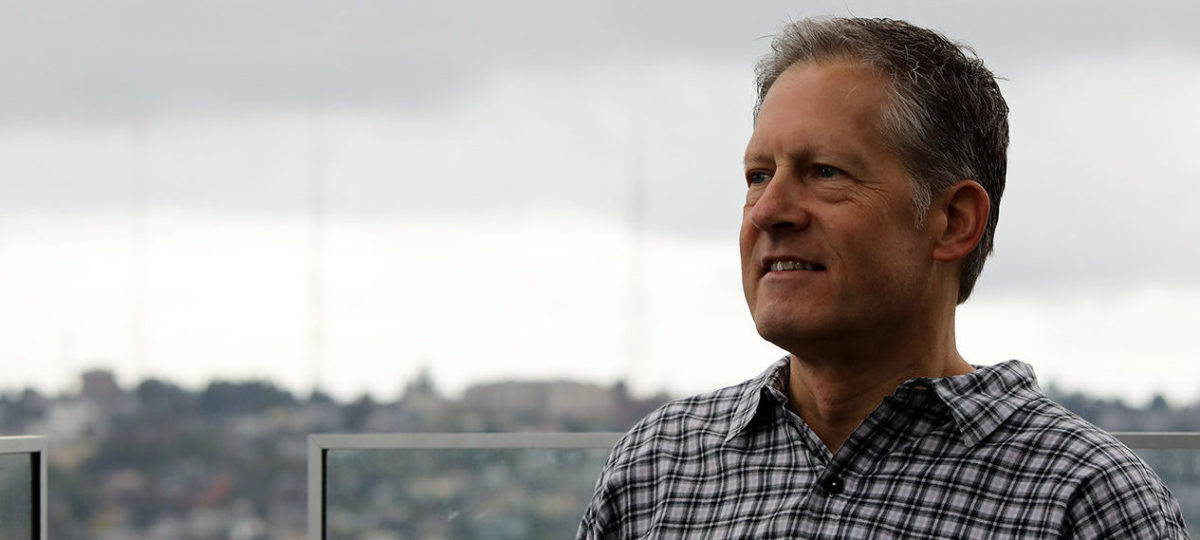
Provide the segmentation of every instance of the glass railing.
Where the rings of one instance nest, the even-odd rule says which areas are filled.
[[[1132,449],[1153,468],[1169,487],[1180,503],[1191,536],[1200,538],[1200,433],[1144,433],[1124,432],[1113,434]]]
[[[0,438],[0,538],[46,540],[46,495],[45,438],[40,436],[9,436]]]
[[[403,434],[311,435],[309,441],[309,539],[442,538],[571,538],[592,493],[596,478],[620,433],[474,433],[470,434]],[[1115,433],[1159,473],[1179,499],[1194,535],[1200,516],[1200,433]]]
[[[316,539],[415,538],[571,538],[593,491],[597,476],[620,433],[481,433],[473,434],[310,435],[309,454],[309,537]]]

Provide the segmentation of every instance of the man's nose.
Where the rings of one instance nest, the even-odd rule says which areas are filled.
[[[749,210],[748,217],[757,229],[769,232],[804,228],[808,226],[811,218],[808,208],[808,202],[802,187],[797,180],[789,176],[777,176],[769,180],[762,193]]]

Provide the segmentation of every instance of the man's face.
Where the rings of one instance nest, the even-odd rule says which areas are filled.
[[[887,83],[868,68],[854,63],[832,63],[793,65],[778,78],[765,98],[744,158],[748,190],[740,236],[744,292],[760,335],[791,352],[816,344],[859,346],[882,336],[904,334],[901,326],[919,317],[931,291],[932,241],[916,224],[909,177],[898,157],[885,146],[879,130]]]

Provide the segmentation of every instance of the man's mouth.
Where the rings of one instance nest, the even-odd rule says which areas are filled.
[[[769,267],[769,271],[823,271],[826,269],[824,265],[796,260],[773,261]]]

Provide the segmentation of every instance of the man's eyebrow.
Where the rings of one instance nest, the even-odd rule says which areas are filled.
[[[742,163],[747,166],[753,163],[774,163],[776,159],[775,155],[769,152],[755,151],[746,153]],[[793,162],[803,162],[812,159],[814,152],[811,148],[805,148],[790,149],[785,156],[788,161]]]
[[[793,163],[807,163],[807,162],[828,160],[831,164],[850,172],[861,173],[868,168],[866,162],[852,152],[835,152],[828,155],[810,148],[794,149],[788,152],[786,158]],[[769,153],[756,151],[745,154],[742,167],[747,168],[752,165],[768,163],[774,163],[775,157]]]
[[[753,163],[760,163],[773,161],[773,157],[768,154],[760,152],[746,153],[743,159],[743,166],[747,166]]]

